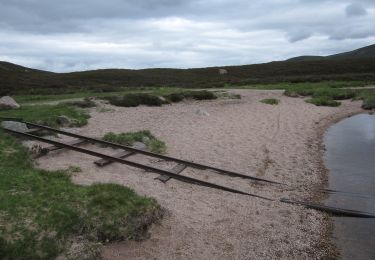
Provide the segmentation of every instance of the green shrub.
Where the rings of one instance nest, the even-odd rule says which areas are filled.
[[[153,139],[151,139],[149,143],[147,145],[149,151],[155,153],[163,154],[166,153],[166,148],[167,150],[166,144],[162,141],[159,140],[155,138]]]
[[[364,98],[363,101],[362,108],[365,109],[369,109],[367,110],[374,109],[375,109],[375,95],[373,96],[369,96]]]
[[[332,99],[331,97],[324,96],[320,96],[318,97],[314,97],[310,99],[306,100],[306,102],[317,105],[318,106],[327,106],[336,107],[341,105],[341,103]]]
[[[134,144],[136,142],[140,142],[144,143],[147,147],[148,150],[155,153],[159,153],[161,154],[166,152],[166,144],[152,135],[150,131],[146,130],[135,132],[130,132],[117,134],[110,132],[104,135],[103,140],[106,141],[123,145],[130,146]]]
[[[183,94],[181,93],[170,93],[172,94],[164,95],[164,99],[165,98],[171,102],[179,102],[183,100],[185,98]]]
[[[191,98],[197,100],[209,100],[216,99],[217,97],[213,92],[205,90],[201,90],[203,91],[190,91],[182,92],[185,98]]]
[[[284,91],[284,95],[290,97],[299,97],[299,95],[297,91],[289,89],[288,89]]]
[[[165,95],[164,96],[168,101],[173,102],[179,102],[185,99],[205,100],[210,100],[215,99],[218,97],[213,92],[205,90],[201,90],[203,91],[185,91],[173,93]]]
[[[130,107],[135,107],[140,105],[155,106],[160,106],[164,103],[163,102],[158,96],[151,95],[146,93],[130,93],[120,97],[112,97],[108,98],[110,103],[113,105],[117,106]]]
[[[269,99],[264,99],[260,101],[260,102],[271,105],[278,105],[280,101],[279,99],[271,98],[267,98]]]

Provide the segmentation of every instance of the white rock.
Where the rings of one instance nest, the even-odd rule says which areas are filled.
[[[209,116],[210,114],[206,111],[202,109],[199,109],[194,112],[198,115],[203,116]]]
[[[27,132],[29,130],[26,124],[20,122],[10,121],[3,121],[2,123],[1,121],[1,126],[4,128],[20,132]]]
[[[0,98],[0,109],[19,109],[20,107],[20,105],[12,98],[8,96],[3,96],[5,97]]]

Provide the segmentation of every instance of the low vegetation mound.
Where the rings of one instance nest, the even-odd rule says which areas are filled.
[[[136,142],[140,142],[145,144],[147,148],[150,152],[162,154],[166,152],[166,144],[162,141],[153,136],[150,131],[146,130],[143,130],[143,131],[123,133],[117,134],[110,132],[104,135],[103,140],[106,141],[123,145],[131,146]]]
[[[204,100],[210,100],[218,98],[213,92],[205,90],[200,91],[178,91],[166,94],[159,96],[156,90],[155,94],[151,93],[131,93],[120,96],[112,96],[104,97],[104,99],[108,100],[112,105],[126,107],[135,107],[140,105],[155,106],[161,106],[164,104],[179,102],[185,99]]]
[[[157,96],[145,93],[130,93],[119,97],[111,97],[107,98],[112,105],[126,107],[135,107],[140,105],[155,106],[160,106],[165,102]]]
[[[165,98],[169,101],[172,102],[179,102],[185,99],[204,100],[210,100],[217,99],[217,96],[213,92],[205,90],[200,90],[202,91],[185,91],[168,94],[163,96]]]
[[[66,171],[46,171],[33,168],[28,151],[12,137],[0,131],[0,259],[53,259],[60,255],[64,255],[69,259],[92,259],[99,256],[100,243],[131,239],[139,239],[143,237],[148,227],[162,216],[162,210],[155,200],[138,195],[131,189],[113,184],[97,184],[89,186],[80,186],[72,183]]]
[[[268,99],[264,99],[260,101],[260,102],[271,105],[278,105],[280,102],[280,100],[275,98],[266,98]]]

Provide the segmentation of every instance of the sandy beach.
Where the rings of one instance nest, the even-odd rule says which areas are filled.
[[[283,96],[283,91],[233,90],[234,93],[241,94],[242,99],[221,99],[210,101],[188,101],[161,107],[149,107],[143,106],[132,108],[111,107],[112,111],[102,113],[92,108],[89,124],[82,128],[69,130],[88,136],[101,137],[109,131],[117,133],[149,129],[157,138],[166,142],[168,155],[289,184],[303,189],[284,189],[270,185],[262,185],[246,180],[217,175],[209,172],[187,168],[182,174],[271,198],[320,199],[320,195],[310,190],[326,185],[326,171],[322,161],[323,152],[322,135],[329,125],[345,117],[361,112],[360,102],[344,101],[340,107],[319,107],[306,103],[303,99]],[[330,223],[326,215],[319,212],[277,202],[272,202],[171,180],[165,184],[154,179],[159,175],[114,163],[103,168],[95,166],[93,157],[70,151],[64,151],[50,154],[37,160],[39,167],[47,169],[65,169],[70,166],[79,166],[83,172],[75,173],[72,178],[75,183],[86,185],[99,182],[120,184],[130,187],[140,194],[155,198],[166,211],[164,218],[150,229],[150,237],[142,242],[132,241],[110,243],[104,246],[103,259],[324,259],[336,252],[328,238]],[[147,162],[165,169],[170,169],[175,164],[133,156],[132,160]],[[272,97],[280,99],[280,104],[274,106],[261,103],[261,99]],[[210,115],[200,115],[195,112],[200,109]],[[109,154],[116,152],[106,148]]]

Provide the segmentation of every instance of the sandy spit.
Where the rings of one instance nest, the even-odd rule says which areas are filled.
[[[326,170],[322,164],[322,135],[328,126],[339,119],[361,112],[360,102],[346,101],[338,108],[319,107],[306,103],[303,99],[286,97],[279,91],[234,90],[243,96],[241,100],[221,100],[198,102],[190,101],[158,108],[150,107],[123,108],[111,107],[110,112],[101,113],[93,108],[88,126],[71,131],[91,136],[99,137],[110,131],[117,133],[148,129],[156,136],[166,142],[169,155],[233,170],[246,174],[258,176],[304,188],[300,190],[281,189],[273,186],[255,184],[249,181],[221,176],[208,172],[186,169],[183,174],[276,199],[280,198],[317,199],[322,197],[306,189],[326,185]],[[334,249],[328,238],[330,224],[325,214],[295,206],[253,198],[171,180],[164,184],[154,178],[158,175],[115,163],[100,169],[95,166],[93,157],[70,151],[52,153],[37,160],[37,164],[44,169],[62,169],[72,166],[79,166],[83,171],[72,176],[74,182],[84,185],[100,182],[105,183],[109,182],[129,186],[140,194],[154,197],[168,211],[161,223],[152,227],[149,239],[139,242],[132,241],[107,244],[103,251],[103,259],[321,259],[331,257]],[[145,162],[167,169],[173,167],[172,163],[163,163],[157,160],[147,160],[135,155],[134,160]],[[276,97],[282,101],[276,106],[259,103],[262,98]],[[209,116],[196,114],[197,109],[208,112]],[[115,151],[106,148],[109,154]]]

